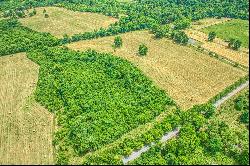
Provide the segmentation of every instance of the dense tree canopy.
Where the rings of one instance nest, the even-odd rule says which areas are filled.
[[[41,48],[47,46],[54,46],[59,44],[59,40],[54,37],[48,33],[42,33],[36,32],[20,25],[20,23],[15,20],[1,20],[0,23],[0,56],[5,55],[12,54],[14,53],[27,51],[36,48]]]
[[[223,17],[247,19],[249,18],[249,4],[248,0],[205,0],[207,1],[199,0],[184,0],[186,1],[178,0],[136,0],[132,3],[119,2],[115,0],[59,0],[37,1],[33,0],[17,1],[12,0],[1,2],[0,10],[9,13],[12,11],[20,11],[17,13],[22,13],[26,9],[38,6],[45,6],[54,5],[67,8],[71,10],[80,11],[95,12],[102,13],[106,15],[120,18],[120,21],[114,24],[107,29],[106,30],[102,29],[94,33],[86,33],[73,36],[72,41],[87,39],[118,34],[134,30],[145,29],[145,28],[152,29],[156,24],[163,25],[173,23],[173,27],[175,30],[179,30],[187,28],[192,20],[197,20],[208,17]],[[158,33],[162,31],[158,31],[157,36],[161,37],[165,33]],[[122,14],[126,16],[121,16]]]
[[[54,142],[60,147],[59,152],[67,151],[72,148],[77,155],[82,155],[100,148],[109,143],[111,143],[126,133],[142,124],[149,122],[166,109],[166,106],[175,104],[163,91],[158,89],[137,69],[133,65],[126,61],[108,54],[103,55],[91,50],[84,53],[80,53],[61,48],[51,48],[29,52],[28,57],[40,64],[40,75],[36,92],[36,99],[49,110],[56,113],[60,128],[56,134],[56,138]]]

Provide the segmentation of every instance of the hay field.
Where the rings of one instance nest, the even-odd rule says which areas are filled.
[[[64,33],[70,36],[74,34],[83,33],[88,31],[92,31],[99,28],[104,27],[104,28],[117,21],[117,19],[99,14],[95,13],[80,12],[76,12],[62,8],[56,7],[38,7],[40,8],[36,8],[37,12],[35,16],[23,18],[19,20],[23,25],[28,27],[34,30],[42,32],[48,32],[55,36],[59,38],[63,37]],[[45,8],[49,16],[49,18],[45,18],[44,15],[43,11]]]
[[[242,48],[238,51],[233,50],[229,48],[228,47],[228,43],[223,40],[219,38],[217,38],[212,42],[207,42],[208,36],[207,34],[203,32],[202,28],[204,28],[212,26],[218,26],[223,23],[224,24],[225,22],[225,24],[231,21],[230,19],[217,19],[211,18],[213,19],[205,19],[198,22],[194,22],[190,29],[185,30],[186,34],[191,38],[196,40],[202,43],[201,46],[203,48],[216,53],[219,55],[229,59],[232,61],[237,62],[245,66],[249,67],[249,50],[245,48]]]
[[[236,51],[229,48],[228,49],[227,43],[218,38],[216,38],[213,42],[209,42],[207,41],[208,35],[202,32],[197,30],[189,29],[190,30],[186,30],[186,33],[189,37],[194,39],[202,43],[201,46],[202,47],[208,50],[216,53],[221,56],[225,57],[235,62],[237,62],[243,65],[248,67],[249,65],[249,54],[248,50],[242,49],[240,51]]]
[[[111,52],[130,61],[136,65],[161,88],[165,90],[181,107],[188,108],[195,104],[203,103],[208,101],[212,97],[237,80],[241,77],[248,74],[240,70],[194,50],[194,49],[184,46],[178,45],[167,39],[155,40],[152,34],[150,34],[146,31],[137,31],[121,35],[123,42],[123,47],[115,51],[111,48],[115,37],[107,37],[88,41],[84,41],[68,44],[68,47],[75,50],[85,50],[89,48],[104,52]],[[145,43],[149,49],[148,56],[144,57],[140,57],[137,55],[138,49],[140,43]]]
[[[24,53],[16,54],[15,55],[0,57],[0,114],[0,164],[53,164],[52,131],[53,133],[53,115],[36,103],[32,95],[35,88],[38,77],[39,66],[28,59]]]

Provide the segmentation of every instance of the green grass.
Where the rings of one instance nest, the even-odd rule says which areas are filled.
[[[216,32],[218,37],[225,40],[229,40],[230,38],[234,38],[239,40],[242,42],[242,46],[246,48],[249,48],[249,21],[245,20],[235,19],[224,23],[211,26],[204,29],[203,28],[203,32],[207,33],[207,34],[212,31]]]

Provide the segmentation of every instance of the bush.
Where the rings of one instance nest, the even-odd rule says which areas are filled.
[[[236,98],[234,102],[236,104],[234,106],[236,110],[240,111],[247,110],[249,106],[249,104],[247,103],[249,103],[248,99],[244,96],[238,96],[240,97]]]
[[[145,44],[141,44],[139,47],[139,55],[142,56],[146,56],[148,51],[148,49],[146,45]]]
[[[177,43],[185,45],[187,44],[189,39],[187,35],[186,36],[185,32],[181,31],[177,31],[173,32],[171,36],[173,40]]]
[[[242,44],[242,42],[241,41],[237,39],[232,39],[232,38],[229,40],[228,47],[233,49],[234,50],[239,50]]]
[[[243,124],[248,124],[249,122],[249,111],[244,111],[240,117],[240,122],[245,123]]]
[[[44,16],[45,18],[49,18],[49,16],[46,12]]]
[[[118,37],[115,37],[114,42],[114,47],[116,48],[120,48],[122,45],[123,44],[122,39],[120,36],[116,36]]]
[[[208,41],[212,42],[215,38],[216,37],[216,33],[214,32],[209,32],[208,39]]]

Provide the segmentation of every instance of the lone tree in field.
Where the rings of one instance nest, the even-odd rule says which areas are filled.
[[[214,32],[209,32],[208,39],[208,41],[212,42],[215,38],[216,37],[216,33]]]
[[[242,42],[236,39],[230,39],[229,42],[228,47],[233,49],[234,50],[239,50],[242,44]]]
[[[46,13],[46,9],[45,10],[44,8],[43,13]]]
[[[142,56],[146,56],[148,51],[148,49],[146,45],[145,44],[141,44],[139,47],[139,55]]]
[[[242,44],[242,42],[238,40],[237,39],[234,43],[233,48],[235,50],[239,50]]]
[[[116,48],[120,48],[122,45],[123,44],[122,39],[120,36],[116,36],[118,37],[115,37],[114,42],[114,47]]]
[[[46,12],[44,16],[45,18],[49,18],[49,16]]]

